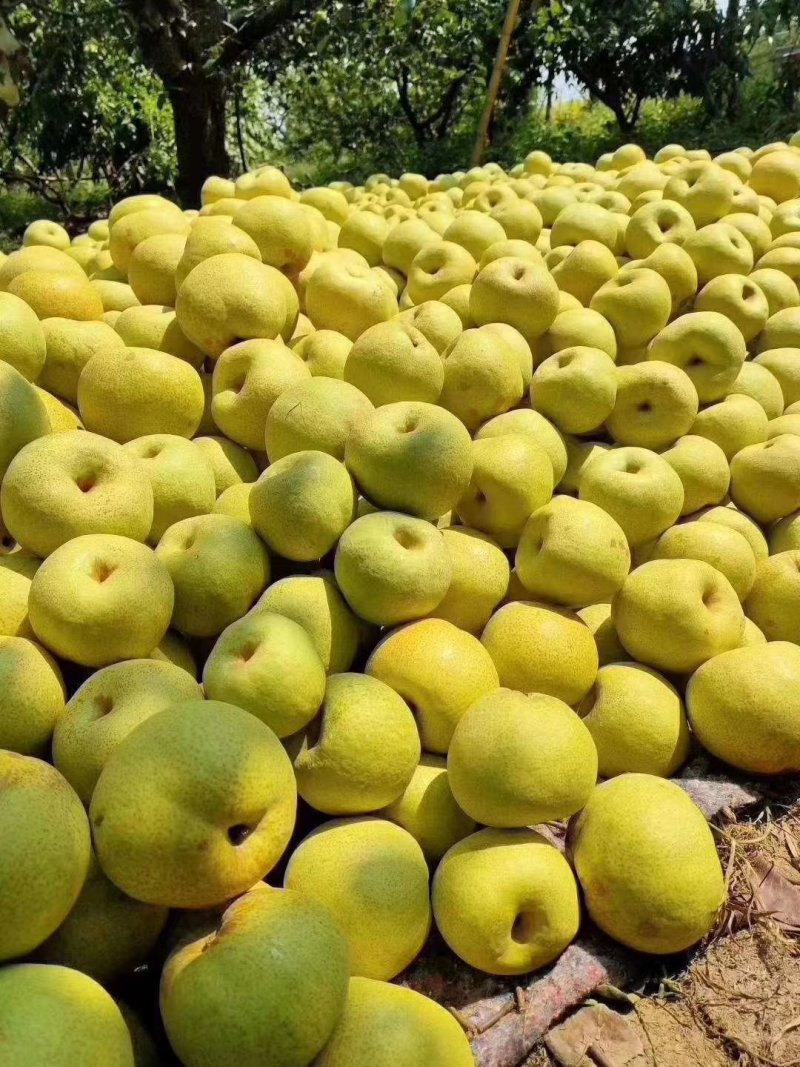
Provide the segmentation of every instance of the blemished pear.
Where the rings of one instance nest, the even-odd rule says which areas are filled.
[[[590,916],[609,936],[638,951],[656,954],[682,952],[711,931],[725,894],[724,878],[714,840],[703,813],[676,783],[649,774],[624,774],[598,786],[570,828],[572,859]]]
[[[687,707],[693,730],[704,747],[726,763],[750,773],[768,775],[794,773],[800,764],[800,710],[800,650],[794,642],[775,640],[729,651],[712,658],[694,673],[687,688]]]
[[[431,1067],[473,1067],[474,1058],[464,1031],[455,1018],[438,1003],[416,991],[389,983],[354,976],[350,981],[344,1011],[330,1039],[315,1062],[315,1067],[415,1067],[422,1062]]]
[[[544,837],[530,829],[505,830],[484,828],[455,844],[440,861],[433,880],[432,897],[436,926],[452,950],[469,965],[492,975],[521,975],[547,965],[559,956],[575,937],[580,921],[580,905],[576,880],[565,858]]]
[[[284,851],[295,824],[296,790],[290,761],[275,734],[254,716],[238,707],[216,701],[191,700],[177,703],[149,718],[116,747],[106,763],[91,798],[90,819],[99,862],[105,874],[128,895],[142,902],[171,907],[200,908],[218,905],[247,890],[269,872]]]
[[[599,775],[608,778],[631,772],[636,772],[671,777],[688,757],[690,739],[683,703],[677,691],[669,682],[655,671],[639,664],[620,662],[601,666],[592,690],[576,708],[591,735],[597,750]]]
[[[3,1033],[3,1056],[17,1067],[35,1067],[47,1063],[58,1063],[60,1067],[134,1067],[135,1061],[130,1033],[118,1006],[102,986],[87,975],[67,967],[37,963],[19,963],[0,970],[0,1027]]]
[[[222,632],[210,653],[203,671],[204,690],[210,699],[229,702],[245,709],[268,726],[279,737],[286,737],[305,727],[316,715],[323,701],[326,683],[324,666],[306,629],[289,617],[259,609],[234,622]]]
[[[335,926],[332,916],[319,904],[295,892],[258,885],[230,905],[215,924],[168,956],[161,978],[160,1007],[169,1041],[185,1067],[202,1067],[211,1062],[223,1067],[246,1064],[309,1064],[326,1043],[343,1012],[348,985],[348,954],[345,939]]]
[[[458,806],[450,787],[446,759],[442,756],[423,754],[420,761],[403,793],[382,811],[382,815],[408,831],[419,843],[427,859],[435,863],[453,845],[476,830],[478,825]]]
[[[457,723],[448,751],[447,762],[449,782],[458,805],[478,823],[499,828],[521,827],[566,819],[582,807],[594,787],[597,777],[597,753],[594,742],[584,723],[563,701],[538,693],[527,695],[507,689],[498,689],[475,702]]]
[[[91,849],[88,819],[79,798],[64,778],[50,765],[36,758],[0,750],[0,840],[5,861],[0,872],[0,904],[4,918],[0,939],[0,960],[7,961],[28,954],[49,937],[63,922],[77,899],[88,873]]]
[[[147,659],[132,659],[105,667],[92,674],[72,695],[56,725],[52,747],[53,762],[87,806],[98,778],[110,754],[121,741],[144,720],[175,703],[201,697],[201,689],[191,674],[172,663]]]
[[[711,657],[741,645],[744,628],[744,614],[737,595],[727,578],[707,562],[691,559],[657,559],[643,564],[632,572],[612,602],[612,619],[622,644],[632,657],[642,663],[667,672],[690,673]]]
[[[384,819],[363,817],[329,820],[301,841],[290,857],[283,884],[328,909],[350,946],[350,975],[389,981],[398,974],[418,955],[427,937],[431,921],[428,867],[419,844],[402,828]]]
[[[401,695],[414,711],[424,751],[446,754],[457,722],[474,702],[497,688],[499,684],[498,673],[489,653],[476,637],[441,619],[425,619],[392,631],[378,643],[366,664],[366,673],[384,682]]]
[[[405,701],[390,687],[372,676],[352,673],[335,675],[328,679],[318,719],[307,729],[294,763],[299,795],[316,810],[332,815],[357,815],[374,811],[397,800],[410,781],[420,758],[420,741],[414,717]]]

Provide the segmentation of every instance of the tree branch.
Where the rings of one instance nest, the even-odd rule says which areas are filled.
[[[417,143],[421,146],[425,143],[426,137],[424,126],[414,111],[410,101],[409,88],[410,74],[407,66],[403,64],[400,69],[400,76],[396,80],[400,105],[412,129]]]
[[[273,0],[270,4],[247,18],[235,28],[234,32],[225,39],[216,55],[209,65],[213,69],[229,69],[258,47],[263,40],[289,22],[304,14],[322,7],[327,0]]]

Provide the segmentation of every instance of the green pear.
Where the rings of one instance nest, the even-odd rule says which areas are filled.
[[[617,387],[614,407],[606,421],[608,431],[617,443],[648,448],[658,451],[672,444],[680,437],[689,432],[697,415],[699,402],[694,384],[684,371],[670,363],[654,359],[616,369]]]
[[[428,868],[421,848],[411,835],[395,824],[382,818],[331,819],[301,841],[290,857],[284,879],[284,886],[327,908],[350,946],[350,975],[389,981],[410,964],[420,951],[428,935],[431,921]]]
[[[711,930],[725,895],[724,878],[714,839],[701,811],[677,784],[649,774],[624,774],[598,786],[570,829],[572,858],[590,916],[602,930],[621,943],[642,953],[671,954],[691,947]]]
[[[41,755],[48,745],[54,729],[64,712],[65,688],[60,669],[51,656],[35,643],[23,637],[1,636],[0,641],[0,688],[4,692],[2,718],[0,718],[0,748],[26,755]]]
[[[3,480],[0,501],[4,523],[17,542],[34,554],[45,557],[69,540],[84,534],[115,534],[143,542],[153,522],[154,496],[147,473],[135,459],[114,442],[90,432],[76,430],[40,438],[28,445],[17,454]]]
[[[524,390],[518,355],[508,342],[494,331],[486,328],[466,329],[442,354],[444,362],[444,384],[439,403],[462,421],[470,432],[475,431],[483,422],[516,406],[522,398]]]
[[[690,673],[711,657],[740,645],[744,628],[744,615],[737,595],[726,577],[705,561],[692,559],[657,559],[643,564],[631,573],[612,602],[612,619],[622,644],[631,656],[639,662],[667,672]]]
[[[726,577],[741,601],[745,600],[753,587],[756,577],[756,561],[752,548],[741,533],[717,523],[701,522],[687,522],[671,527],[656,540],[650,559],[697,559],[705,561]]]
[[[180,285],[175,307],[178,324],[187,338],[209,357],[215,360],[234,343],[254,338],[274,339],[279,336],[290,337],[298,312],[298,301],[294,290],[277,270],[246,253],[238,251],[215,254],[198,263]]]
[[[444,367],[438,351],[424,335],[406,320],[399,316],[372,326],[358,337],[350,350],[344,367],[343,378],[360,390],[376,406],[403,401],[419,401],[434,404],[440,396],[444,381]]]
[[[378,506],[432,519],[445,514],[457,504],[469,483],[473,462],[469,433],[457,417],[432,403],[405,401],[396,403],[387,403],[355,422],[345,448],[345,462],[365,495]]]
[[[327,1041],[343,1012],[348,984],[347,944],[323,906],[294,892],[258,886],[228,906],[215,928],[179,948],[169,957],[162,972],[160,996],[161,1013],[170,1042],[185,1067],[200,1067],[211,1062],[223,1067],[300,1067],[311,1062]]]
[[[700,401],[705,404],[722,399],[736,380],[746,356],[745,341],[736,325],[718,311],[694,311],[679,317],[663,328],[654,338],[648,349],[647,359],[672,363],[686,372],[695,386]]]
[[[302,359],[280,340],[257,339],[240,342],[226,349],[215,363],[213,372],[211,412],[214,422],[227,437],[246,448],[263,451],[266,419],[273,404],[284,391],[310,379],[310,372]]]
[[[266,549],[252,528],[242,521],[220,514],[209,514],[181,520],[167,529],[156,547],[156,557],[165,566],[174,586],[175,600],[172,623],[176,629],[188,636],[199,637],[215,636],[247,612],[269,581],[270,565]]]
[[[571,705],[582,699],[594,683],[598,667],[597,648],[591,631],[579,617],[565,609],[527,602],[507,603],[496,611],[484,630],[481,641],[493,660],[502,687],[525,693],[545,694]]]
[[[403,793],[383,810],[382,815],[410,833],[419,844],[429,862],[437,862],[448,849],[477,828],[476,823],[458,806],[450,787],[445,757],[423,754],[421,759]]]
[[[509,976],[527,973],[553,962],[575,938],[580,922],[580,905],[576,880],[565,858],[544,837],[530,829],[503,830],[484,828],[455,844],[440,861],[433,880],[433,906],[436,925],[451,949],[472,967],[488,973]]]
[[[216,499],[216,488],[213,470],[210,462],[200,455],[192,443],[184,438],[168,434],[156,434],[136,439],[123,446],[126,452],[137,459],[152,488],[154,503],[153,521],[147,536],[148,543],[155,546],[169,526],[183,519],[212,512]]]
[[[580,499],[596,504],[613,517],[622,529],[631,547],[636,548],[656,537],[676,521],[683,507],[683,485],[677,473],[662,457],[645,448],[628,446],[608,451],[592,460],[581,474],[579,489]]]
[[[597,777],[597,753],[591,734],[576,713],[559,699],[539,693],[528,695],[507,689],[498,689],[475,702],[457,723],[448,751],[447,764],[449,782],[458,805],[477,822],[497,828],[521,827],[566,819],[581,808],[594,787]]]
[[[785,517],[800,507],[800,438],[793,434],[782,434],[762,443],[747,446],[737,453],[731,461],[731,495],[736,505],[759,523],[763,524]]]
[[[773,640],[725,652],[707,661],[693,675],[687,688],[686,701],[692,728],[702,745],[719,759],[743,771],[761,775],[794,774],[800,766],[800,731],[798,727],[798,696],[800,692],[800,650],[793,641]]]
[[[759,402],[750,396],[731,393],[719,402],[709,405],[699,412],[690,429],[691,434],[709,439],[720,447],[729,461],[740,451],[750,445],[761,443],[767,439],[768,431],[768,421],[765,413]]]
[[[247,710],[268,726],[280,737],[286,737],[304,728],[317,714],[325,693],[325,669],[309,635],[300,624],[285,616],[259,609],[234,622],[221,633],[208,658],[203,671],[204,690],[210,699],[229,702]]]
[[[344,458],[345,446],[355,425],[373,410],[373,405],[363,393],[350,383],[327,377],[315,377],[285,390],[271,407],[266,422],[265,439],[267,455],[272,463],[292,453],[309,450],[325,451],[339,460]]]
[[[392,626],[426,615],[440,603],[448,589],[452,574],[452,566],[440,531],[427,522],[395,512],[380,512],[364,515],[351,524],[340,539],[335,555],[335,574],[338,585],[353,610],[365,621],[382,626]]]
[[[670,778],[686,760],[689,750],[689,733],[682,701],[674,687],[656,671],[638,664],[619,662],[601,666],[592,690],[576,708],[596,744],[599,775],[609,778],[632,771]]]
[[[122,443],[150,434],[169,433],[188,438],[193,437],[199,428],[204,408],[205,398],[201,379],[197,371],[184,361],[167,353],[145,348],[125,348],[120,351],[102,349],[92,356],[81,373],[78,384],[77,401],[82,420],[88,429]]]
[[[528,517],[551,499],[553,488],[553,469],[548,453],[528,435],[516,433],[502,436],[477,439],[472,444],[473,469],[471,478],[456,506],[457,513],[462,522],[491,536],[502,548],[512,548],[517,545]]]
[[[9,960],[29,953],[44,941],[59,927],[75,904],[87,876],[91,852],[89,824],[79,799],[67,782],[52,766],[35,758],[0,750],[0,843],[4,860],[0,880],[0,904],[4,918],[0,939],[0,960]],[[9,973],[3,968],[0,975]]]
[[[253,608],[252,612],[266,611],[285,616],[301,625],[307,632],[327,672],[333,674],[350,670],[357,653],[362,634],[362,625],[349,608],[337,586],[331,572],[321,572],[313,575],[293,575],[275,582],[267,588]]]
[[[720,446],[710,439],[693,434],[688,434],[679,438],[672,447],[661,454],[678,475],[683,486],[684,498],[681,516],[691,515],[708,505],[721,503],[727,496],[730,480],[730,470],[726,455]]]
[[[416,1067],[423,1063],[431,1067],[473,1067],[474,1059],[465,1033],[453,1015],[433,1000],[411,989],[362,977],[350,978],[348,993],[343,1013],[329,1041],[315,1061],[315,1067]]]
[[[272,463],[261,475],[252,488],[249,497],[250,518],[253,528],[273,552],[293,561],[312,561],[320,559],[332,549],[355,517],[357,496],[351,477],[343,464],[325,452],[308,450],[294,453]]]
[[[446,621],[438,619],[424,619],[390,632],[375,648],[366,665],[365,672],[387,684],[404,698],[415,713],[424,750],[436,753],[446,753],[456,726],[462,716],[475,701],[496,689],[499,684],[498,674],[490,655],[477,638]]]
[[[630,569],[630,551],[623,530],[613,518],[599,507],[589,502],[558,494],[551,501],[532,513],[523,530],[515,557],[515,567],[519,579],[534,599],[575,607],[610,599],[622,585]]]
[[[294,763],[298,794],[315,809],[331,815],[355,815],[374,811],[397,799],[409,783],[420,757],[420,742],[414,718],[404,700],[392,688],[373,677],[354,673],[333,675],[328,680],[318,720],[309,725]]]
[[[612,612],[611,603],[599,603],[578,609],[576,613],[579,617],[589,628],[593,635],[597,649],[600,667],[627,659],[627,653],[620,642],[611,616]]]
[[[0,362],[0,480],[4,477],[11,461],[25,445],[50,433],[50,422],[47,411],[34,386],[7,362]]]
[[[499,545],[487,535],[480,531],[463,526],[451,526],[442,528],[442,534],[452,567],[452,578],[447,592],[429,617],[442,619],[472,634],[479,634],[505,595],[508,587],[510,572],[508,560]]]
[[[53,740],[53,762],[87,806],[102,769],[113,750],[144,720],[175,703],[201,697],[201,691],[191,674],[172,663],[146,659],[132,659],[105,667],[95,672],[75,691],[57,722]]]
[[[151,549],[129,538],[110,534],[86,534],[67,542],[53,552],[37,571],[31,583],[28,608],[31,626],[36,636],[46,648],[58,656],[86,666],[99,667],[121,660],[148,656],[165,635],[173,609],[174,593],[169,571]],[[137,605],[135,617],[130,614],[131,604]]]
[[[744,605],[747,616],[762,630],[768,641],[794,641],[800,637],[800,623],[797,618],[796,600],[800,587],[797,570],[800,557],[798,550],[793,549],[775,554],[758,563],[753,584]]]
[[[103,769],[92,796],[90,815],[97,856],[105,875],[136,901],[170,907],[199,908],[216,906],[247,890],[269,872],[284,851],[294,828],[296,793],[291,764],[276,736],[256,717],[238,707],[216,701],[195,700],[176,703],[147,719],[113,750]]]
[[[74,968],[104,984],[131,973],[151,952],[167,921],[168,909],[142,903],[127,896],[106,878],[93,855],[88,875],[78,898],[69,914],[53,935],[36,950],[35,957],[37,961]]]
[[[45,964],[25,963],[3,968],[0,972],[0,1027],[3,1033],[3,1056],[17,1067],[37,1067],[48,1062],[62,1067],[134,1067],[134,1054],[130,1035],[124,1019],[113,999],[96,981],[84,974],[66,967]]]
[[[4,555],[0,555],[0,634],[7,636],[32,637],[33,633],[28,620],[28,604],[30,585],[33,577],[41,564],[41,560],[24,550],[20,550]]]
[[[0,348],[3,352],[4,360],[28,380],[32,382],[38,379],[45,364],[46,354],[46,339],[43,327],[35,313],[22,299],[9,293],[0,293]]]
[[[211,464],[215,480],[217,496],[233,485],[254,482],[258,476],[258,469],[254,459],[245,449],[224,437],[214,436],[202,436],[193,438],[192,443],[205,457]]]

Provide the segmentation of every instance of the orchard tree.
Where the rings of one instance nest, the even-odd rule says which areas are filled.
[[[232,81],[238,68],[247,61],[263,42],[279,31],[286,31],[293,22],[309,10],[322,6],[325,0],[273,0],[269,2],[224,4],[219,0],[123,0],[127,15],[134,28],[143,60],[161,80],[173,110],[177,164],[176,192],[184,202],[196,202],[201,183],[208,174],[230,174],[230,160],[226,136],[228,102]]]
[[[666,98],[684,92],[702,95],[713,70],[731,59],[731,52],[720,56],[717,45],[725,36],[725,15],[714,0],[616,0],[610,5],[607,0],[550,0],[546,10],[561,67],[594,97],[611,109],[622,132],[628,134],[635,126],[643,102],[648,98]]]

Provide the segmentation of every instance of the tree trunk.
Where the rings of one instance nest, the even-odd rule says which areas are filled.
[[[214,174],[227,177],[230,172],[230,161],[226,145],[226,84],[221,76],[208,76],[201,71],[184,74],[176,84],[168,85],[167,89],[173,112],[177,157],[176,193],[179,199],[186,207],[198,206],[201,185],[207,176]]]

